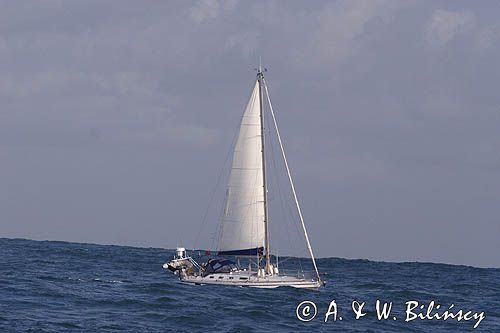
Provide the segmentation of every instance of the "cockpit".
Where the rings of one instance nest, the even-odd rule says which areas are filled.
[[[203,274],[201,275],[205,276],[216,273],[228,273],[236,271],[239,269],[237,265],[233,261],[225,259],[223,260],[213,259],[211,259],[204,265],[203,270]]]

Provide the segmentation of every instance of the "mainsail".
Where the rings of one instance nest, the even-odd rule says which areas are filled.
[[[262,250],[265,240],[265,229],[264,182],[263,175],[261,125],[259,82],[256,81],[249,101],[243,115],[237,140],[235,145],[231,171],[228,184],[225,207],[222,218],[221,231],[219,242],[219,254],[234,255],[255,255]]]

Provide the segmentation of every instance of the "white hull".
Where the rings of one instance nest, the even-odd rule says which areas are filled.
[[[257,274],[253,274],[246,272],[235,272],[233,273],[219,273],[208,275],[204,277],[199,275],[191,276],[184,276],[180,278],[181,282],[189,284],[202,285],[220,285],[244,287],[257,288],[265,288],[269,289],[286,286],[296,288],[318,288],[322,285],[320,282],[310,279],[301,278],[290,276],[285,276],[275,275],[263,277],[258,277]]]

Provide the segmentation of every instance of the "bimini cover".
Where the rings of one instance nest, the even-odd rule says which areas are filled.
[[[204,268],[203,275],[204,276],[216,273],[230,273],[230,272],[238,270],[237,266],[233,261],[229,260],[224,260],[210,259],[206,264]]]

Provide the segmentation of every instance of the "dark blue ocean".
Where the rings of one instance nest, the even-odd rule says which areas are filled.
[[[500,269],[487,269],[431,263],[391,263],[331,258],[318,260],[319,268],[327,282],[326,287],[318,291],[300,290],[285,288],[266,290],[232,287],[183,285],[170,273],[162,269],[162,264],[174,253],[166,249],[129,247],[15,239],[0,239],[0,332],[269,332],[500,332]],[[441,306],[441,312],[453,305],[452,310],[474,311],[468,314],[484,312],[484,318],[476,329],[472,328],[478,320],[413,320],[405,322],[407,301],[416,301],[426,306],[432,301]],[[296,306],[304,300],[314,302],[317,308],[316,317],[308,322],[301,322],[296,315]],[[374,305],[377,299],[392,303],[392,310],[387,320],[378,320]],[[366,303],[362,310],[365,315],[356,321],[351,306],[353,300]],[[337,321],[332,314],[325,324],[324,317],[332,300],[337,304]],[[296,260],[287,260],[288,268],[295,269]],[[312,304],[309,312],[302,309],[298,313],[313,315]]]

